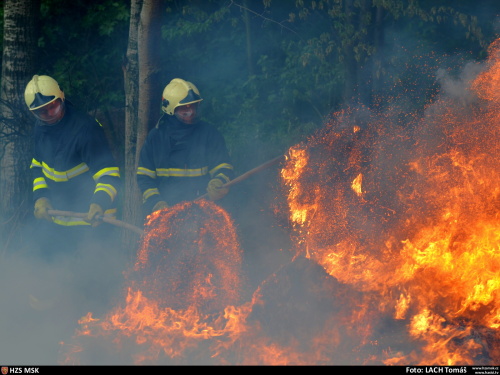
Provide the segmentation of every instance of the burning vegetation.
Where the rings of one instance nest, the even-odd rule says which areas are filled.
[[[488,365],[500,363],[500,133],[500,42],[493,43],[486,66],[457,96],[446,91],[425,109],[425,115],[405,114],[403,125],[400,113],[378,113],[365,108],[347,109],[334,114],[326,126],[305,142],[290,148],[280,174],[287,207],[280,207],[280,215],[287,214],[293,231],[293,262],[284,265],[260,285],[247,302],[242,298],[241,251],[230,215],[213,203],[198,200],[152,214],[134,267],[129,273],[123,302],[103,317],[86,316],[70,344],[63,345],[62,364],[218,364],[449,365]]]

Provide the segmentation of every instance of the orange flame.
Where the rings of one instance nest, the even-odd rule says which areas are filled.
[[[398,353],[384,361],[388,364],[405,363],[410,360],[419,364],[473,364],[477,357],[491,355],[493,363],[499,359],[491,342],[499,340],[500,304],[500,252],[499,195],[500,165],[496,156],[500,151],[498,120],[498,83],[500,79],[500,41],[492,45],[488,68],[471,83],[471,87],[480,99],[464,105],[462,99],[442,97],[429,108],[433,116],[404,129],[392,126],[379,114],[370,114],[370,124],[352,134],[350,124],[356,120],[356,112],[343,111],[336,114],[331,124],[293,152],[282,173],[291,219],[295,226],[297,252],[312,258],[337,280],[365,293],[362,304],[376,304],[380,317],[390,313],[396,320],[410,320],[408,335],[423,342],[420,357],[413,354],[400,357]],[[487,330],[493,339],[479,342],[471,336],[477,327]],[[367,315],[357,316],[352,314],[349,319],[365,324]]]

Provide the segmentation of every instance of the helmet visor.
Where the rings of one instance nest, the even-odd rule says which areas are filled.
[[[44,95],[38,92],[36,93],[35,93],[33,102],[29,106],[31,110],[33,110],[46,105],[56,99],[56,96],[53,95],[49,96]]]
[[[36,118],[43,122],[47,124],[54,124],[60,120],[63,116],[64,112],[64,107],[63,103],[61,99],[57,99],[35,110],[32,110],[32,112]]]

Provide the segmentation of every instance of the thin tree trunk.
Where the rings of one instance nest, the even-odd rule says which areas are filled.
[[[122,171],[122,178],[124,183],[122,216],[124,221],[133,224],[139,225],[141,201],[135,178],[137,165],[136,155],[138,124],[139,71],[138,50],[138,33],[140,16],[143,0],[132,0],[131,4],[129,36],[126,58],[123,68],[126,99],[125,120],[124,159],[124,171]],[[133,244],[135,243],[131,233],[127,231],[122,231],[123,248],[130,253],[134,250]]]
[[[136,173],[140,151],[149,130],[156,122],[160,112],[162,83],[159,79],[160,73],[160,64],[161,28],[162,0],[132,0],[128,49],[126,65],[124,66],[126,101],[125,164],[124,180],[125,184],[123,206],[123,217],[124,221],[135,225],[142,226],[142,199],[136,183]],[[132,233],[123,233],[124,246],[132,246],[129,250],[133,252],[138,237],[132,238]]]
[[[162,90],[164,85],[160,80],[160,52],[162,43],[161,40],[161,22],[162,4],[162,0],[144,0],[141,12],[138,37],[139,67],[139,101],[138,105],[139,125],[137,144],[137,158],[148,132],[155,124],[160,114],[161,100]]]
[[[6,0],[4,6],[4,27],[1,81],[0,128],[0,245],[7,246],[14,233],[25,219],[28,212],[32,212],[31,191],[32,187],[29,170],[29,165],[31,158],[31,136],[33,119],[24,102],[24,90],[27,83],[35,71],[37,36],[38,31],[36,19],[40,8],[40,1],[30,0]]]

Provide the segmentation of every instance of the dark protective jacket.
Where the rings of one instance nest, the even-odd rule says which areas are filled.
[[[219,178],[225,183],[229,182],[233,175],[233,169],[223,136],[215,127],[203,121],[192,124],[185,124],[179,121],[175,116],[163,115],[158,122],[155,128],[150,131],[142,148],[137,173],[137,183],[142,193],[145,213],[149,214],[156,203],[163,200],[170,206],[180,202],[193,200],[206,193],[208,182],[214,178]]]
[[[54,210],[68,211],[84,213],[88,212],[91,203],[98,203],[105,211],[105,216],[113,217],[116,213],[116,197],[120,188],[120,178],[119,169],[110,149],[101,124],[95,119],[84,113],[79,111],[66,100],[64,117],[55,125],[45,125],[38,119],[35,124],[34,137],[34,156],[32,160],[31,167],[33,182],[33,197],[35,201],[42,197],[46,197],[50,200]],[[55,223],[62,225],[89,225],[81,218],[75,218],[59,216],[54,219]]]

